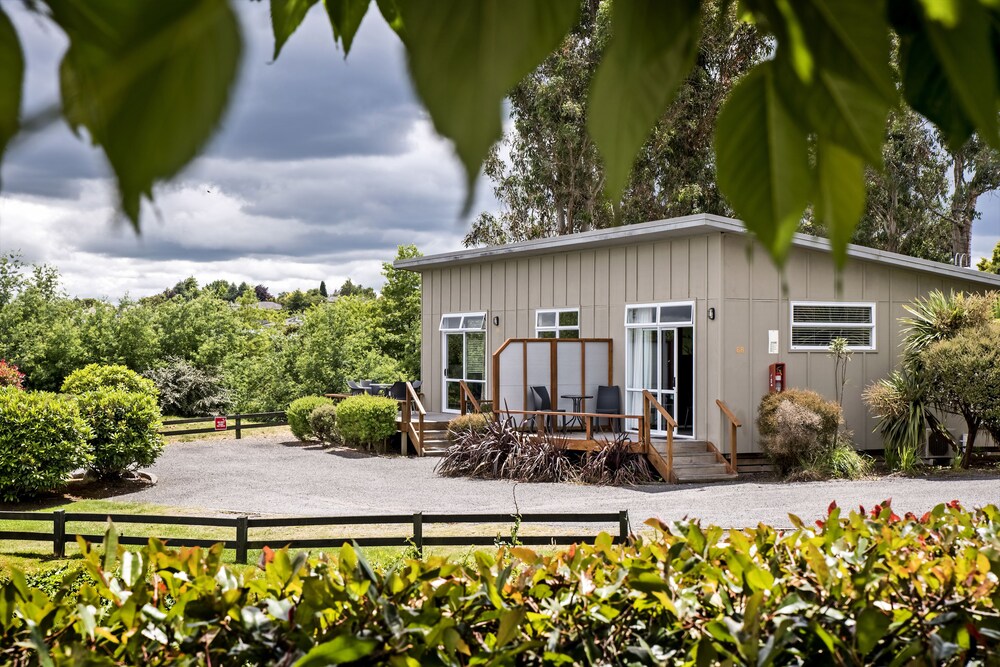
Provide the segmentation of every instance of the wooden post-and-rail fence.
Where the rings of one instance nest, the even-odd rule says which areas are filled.
[[[74,542],[78,536],[91,543],[101,543],[103,534],[69,531],[67,524],[77,522],[94,523],[113,522],[119,529],[118,543],[123,545],[144,546],[154,537],[176,547],[209,547],[219,543],[236,552],[236,563],[246,564],[249,550],[286,547],[304,549],[319,548],[338,548],[346,542],[362,547],[415,547],[421,555],[425,546],[494,546],[498,538],[485,535],[424,535],[424,527],[429,525],[536,524],[617,524],[618,532],[614,539],[616,543],[627,543],[630,534],[628,512],[624,510],[614,513],[531,513],[519,515],[496,513],[456,514],[421,513],[389,515],[290,517],[267,518],[242,516],[232,517],[209,517],[88,513],[57,510],[50,513],[12,511],[0,511],[0,526],[9,521],[49,523],[50,530],[26,531],[0,530],[0,540],[52,543],[54,556],[63,559],[67,542]],[[382,525],[410,525],[410,534],[383,536],[250,539],[250,530],[264,528]],[[142,524],[228,528],[234,530],[234,539],[212,539],[129,535],[119,527],[128,524]],[[597,535],[565,534],[519,535],[511,539],[517,543],[536,546],[559,545],[592,541]]]
[[[211,427],[183,429],[179,430],[161,429],[158,434],[166,436],[173,436],[231,431],[235,431],[235,439],[241,439],[242,431],[253,429],[288,425],[287,418],[285,411],[276,411],[272,412],[246,413],[231,415],[224,415],[164,420],[162,424],[163,427],[203,423],[213,423]],[[220,428],[215,425],[218,418],[225,418],[226,424],[225,428]],[[244,423],[244,420],[254,420],[255,423]],[[263,422],[257,422],[257,420],[268,420]]]

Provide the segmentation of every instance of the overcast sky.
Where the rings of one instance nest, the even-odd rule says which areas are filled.
[[[115,194],[100,152],[77,140],[61,121],[17,144],[3,160],[0,200],[0,252],[20,251],[27,262],[51,264],[59,268],[71,296],[119,298],[127,292],[136,297],[156,293],[193,274],[202,284],[218,278],[267,284],[273,293],[317,286],[322,279],[333,289],[347,279],[379,287],[381,262],[391,260],[398,244],[415,243],[425,255],[459,248],[468,223],[457,218],[465,190],[462,172],[449,144],[436,136],[409,83],[402,48],[375,9],[369,10],[347,61],[335,46],[322,7],[314,7],[275,63],[270,62],[273,47],[267,3],[238,3],[246,41],[244,64],[232,105],[209,149],[176,180],[156,190],[156,210],[146,209],[141,236],[115,221]],[[5,2],[19,31],[27,57],[26,109],[29,114],[57,101],[57,67],[66,45],[61,33],[17,4]],[[973,235],[973,255],[989,255],[1000,236],[1000,201],[993,196],[979,204],[984,214]],[[489,183],[481,180],[474,211],[496,209]]]
[[[156,189],[155,210],[146,208],[141,236],[115,221],[115,195],[102,154],[75,138],[62,120],[19,144],[3,159],[0,204],[0,252],[20,251],[27,262],[52,264],[60,270],[70,295],[117,299],[127,292],[136,297],[155,293],[192,274],[203,284],[216,278],[267,284],[273,292],[318,286],[321,279],[332,289],[348,278],[367,285],[381,285],[381,263],[393,258],[397,244],[414,243],[426,254],[459,248],[468,223],[458,217],[464,194],[464,176],[449,143],[436,136],[409,83],[401,44],[374,9],[366,16],[348,59],[336,48],[322,6],[315,6],[276,62],[271,62],[273,43],[266,3],[238,3],[246,41],[242,72],[230,110],[208,150],[177,179]],[[57,100],[57,67],[66,45],[59,31],[21,8],[20,2],[8,5],[25,48],[28,65],[25,106],[28,114]],[[495,208],[488,183],[481,183],[475,211]]]

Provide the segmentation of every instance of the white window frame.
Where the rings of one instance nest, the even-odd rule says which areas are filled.
[[[789,351],[829,351],[829,345],[808,346],[794,344],[794,329],[802,328],[870,329],[871,346],[849,346],[852,351],[864,352],[877,350],[876,325],[877,302],[805,301],[790,301],[789,306]],[[795,312],[795,306],[804,306],[869,308],[871,313],[871,323],[822,322],[796,323],[794,318]]]
[[[486,312],[461,312],[459,313],[446,313],[442,315],[439,324],[439,332],[447,332],[486,331]],[[483,317],[483,326],[476,328],[464,326],[465,318]],[[445,327],[445,318],[461,317],[459,327]]]
[[[580,313],[579,306],[572,308],[544,308],[536,309],[535,314],[535,337],[541,337],[540,333],[555,333],[555,338],[559,340],[561,331],[574,330],[577,332],[576,338],[581,338]],[[577,317],[577,325],[559,325],[559,314],[568,312],[576,313]],[[555,314],[555,326],[541,326],[539,323],[540,314]]]
[[[685,326],[694,326],[695,322],[695,317],[696,301],[673,301],[671,302],[631,304],[627,304],[625,308],[625,317],[624,324],[626,328],[639,327],[648,327],[652,325],[664,327],[676,326],[680,327]],[[687,320],[660,320],[660,307],[691,306],[691,317]],[[643,308],[654,308],[656,313],[656,319],[647,323],[629,322],[628,316],[630,311]]]

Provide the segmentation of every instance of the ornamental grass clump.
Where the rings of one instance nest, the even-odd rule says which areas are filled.
[[[614,440],[606,442],[603,446],[585,454],[579,466],[578,477],[579,481],[590,484],[616,486],[634,486],[653,483],[657,480],[657,474],[647,458],[643,455],[632,451],[632,443],[625,434],[618,434]]]
[[[784,392],[768,394],[763,397],[759,406],[757,423],[763,450],[782,476],[810,467],[811,462],[828,457],[836,442],[837,433],[842,421],[842,411],[839,405],[810,390],[791,389]]]
[[[483,434],[486,430],[488,421],[492,419],[491,415],[480,413],[470,413],[453,418],[448,424],[448,438],[450,443],[454,444],[458,435],[465,432],[471,431],[478,434]]]
[[[405,558],[386,568],[372,567],[362,551],[346,544],[334,552],[295,553],[264,548],[256,576],[223,562],[223,545],[175,550],[154,539],[144,548],[126,552],[111,526],[102,549],[83,544],[80,569],[43,589],[31,586],[18,571],[0,585],[0,663],[18,665],[299,665],[595,665],[995,665],[1000,661],[1000,586],[1000,511],[994,505],[968,512],[956,502],[939,505],[922,515],[898,515],[888,501],[845,513],[834,504],[814,524],[790,515],[791,529],[779,530],[763,524],[738,531],[687,520],[665,523],[651,518],[646,532],[618,545],[607,534],[560,551],[540,553],[522,546],[477,552],[458,563],[446,557]]]

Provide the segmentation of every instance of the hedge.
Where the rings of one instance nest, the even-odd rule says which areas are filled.
[[[115,478],[131,470],[152,465],[163,451],[163,438],[157,433],[162,424],[160,411],[156,399],[145,393],[138,393],[117,389],[106,389],[86,392],[75,398],[81,413],[92,431],[89,441],[93,456],[89,468],[101,478]]]
[[[159,394],[155,384],[151,379],[146,378],[122,365],[112,365],[90,364],[82,368],[75,370],[66,377],[61,389],[62,393],[81,394],[91,391],[110,389],[145,394],[158,401]]]
[[[294,665],[302,667],[343,663],[405,665],[523,664],[706,665],[996,664],[1000,656],[1000,595],[996,573],[1000,570],[1000,511],[994,505],[969,513],[955,502],[938,506],[923,516],[896,516],[888,502],[844,515],[835,507],[813,526],[792,517],[795,529],[780,533],[768,526],[728,531],[689,520],[668,524],[651,521],[653,535],[619,547],[608,536],[547,556],[521,547],[476,553],[465,564],[443,558],[407,559],[381,572],[370,567],[361,552],[347,545],[329,556],[263,550],[262,573],[249,581],[222,563],[222,547],[173,551],[156,541],[126,557],[112,528],[104,551],[85,549],[83,563],[93,581],[73,592],[75,578],[70,574],[53,595],[30,587],[17,571],[0,589],[0,662],[17,664]]]

